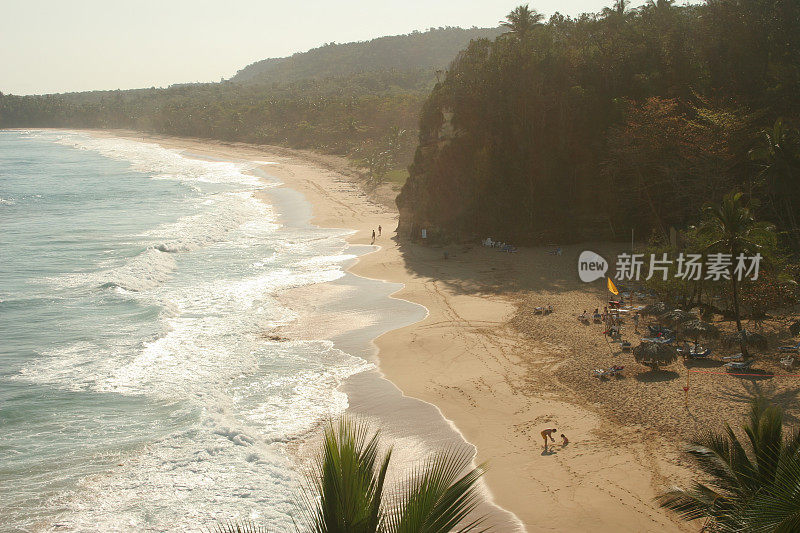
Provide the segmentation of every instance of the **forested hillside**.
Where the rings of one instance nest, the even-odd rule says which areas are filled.
[[[341,44],[333,43],[285,58],[268,59],[251,64],[238,72],[230,81],[240,83],[286,83],[310,79],[318,79],[383,70],[414,71],[420,69],[430,71],[445,69],[458,53],[466,47],[472,39],[487,38],[492,40],[503,32],[498,28],[442,28],[406,35],[381,37],[370,41]]]
[[[471,39],[498,35],[499,29],[440,28],[361,43],[329,45],[287,58],[266,60],[247,67],[231,80],[220,83],[174,85],[169,88],[107,91],[35,96],[0,95],[0,127],[123,128],[155,133],[310,148],[350,156],[362,163],[377,180],[393,169],[404,169],[410,163],[416,143],[418,119],[421,105],[436,82],[437,70],[444,68]]]
[[[795,0],[713,0],[703,5],[678,7],[668,0],[655,0],[633,11],[621,0],[600,14],[571,18],[555,15],[545,23],[535,11],[522,7],[509,14],[509,32],[493,41],[486,39],[472,42],[459,56],[423,106],[418,147],[408,180],[398,198],[403,233],[418,236],[418,228],[427,227],[429,235],[460,239],[486,236],[517,243],[570,242],[593,238],[629,239],[632,227],[638,236],[666,235],[670,226],[681,228],[696,221],[701,205],[736,188],[760,201],[759,215],[778,224],[786,243],[797,244],[800,197],[800,153],[795,125],[800,124],[800,4]]]

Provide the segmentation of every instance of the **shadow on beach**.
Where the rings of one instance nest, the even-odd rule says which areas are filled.
[[[645,372],[639,373],[635,375],[636,381],[647,383],[671,381],[678,378],[679,374],[675,371],[659,370],[653,370]]]
[[[579,290],[587,292],[587,302],[593,298],[603,301],[606,297],[606,286],[603,278],[594,283],[583,283],[577,275],[577,260],[582,250],[591,249],[608,258],[615,256],[623,246],[616,243],[590,243],[562,246],[562,256],[548,253],[549,247],[520,247],[516,253],[508,253],[474,243],[424,245],[395,237],[395,241],[408,269],[421,276],[432,278],[445,284],[456,294],[470,295],[492,293],[498,294],[513,291],[545,291],[554,294]],[[444,251],[448,251],[448,259],[444,258]]]
[[[720,368],[725,363],[719,360],[713,359],[687,359],[684,363],[685,366],[690,369],[693,368]]]

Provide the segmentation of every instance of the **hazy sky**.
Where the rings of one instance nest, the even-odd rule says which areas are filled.
[[[2,0],[0,10],[0,92],[26,94],[103,89],[158,87],[180,82],[213,81],[230,77],[246,65],[264,58],[285,56],[330,42],[344,43],[442,26],[481,27],[495,26],[506,14],[524,0],[466,0],[448,1],[426,0],[334,0],[330,1],[208,0]],[[613,0],[540,0],[529,4],[548,16],[557,11],[569,15],[599,11]],[[644,1],[633,0],[632,6],[640,5]]]

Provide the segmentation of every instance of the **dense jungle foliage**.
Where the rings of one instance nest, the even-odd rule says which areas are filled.
[[[668,0],[652,0],[640,8],[629,10],[624,0],[598,14],[569,18],[556,14],[545,23],[537,12],[521,5],[508,16],[508,32],[495,40],[475,40],[460,54],[423,106],[418,147],[408,180],[398,199],[403,233],[418,236],[424,226],[432,237],[463,239],[488,236],[513,243],[573,242],[588,239],[630,239],[632,229],[641,241],[696,222],[702,205],[738,188],[753,199],[760,218],[777,223],[783,243],[797,247],[800,200],[800,146],[794,125],[800,124],[800,3],[795,0],[709,0],[701,5],[677,6]]]

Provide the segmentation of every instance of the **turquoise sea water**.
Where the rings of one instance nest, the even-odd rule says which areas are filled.
[[[256,191],[270,186],[247,173],[247,164],[199,160],[151,144],[75,133],[0,131],[0,486],[0,530],[150,531],[205,529],[214,518],[246,517],[268,521],[278,528],[291,526],[297,475],[285,447],[324,418],[344,410],[348,398],[336,390],[341,380],[369,366],[363,360],[343,353],[326,341],[270,342],[263,333],[294,319],[294,314],[275,299],[285,289],[338,279],[350,258],[341,230],[283,227],[271,206],[253,197]]]

